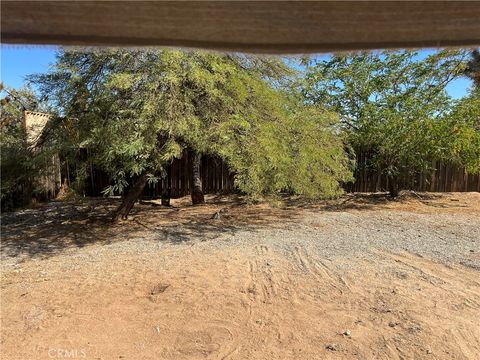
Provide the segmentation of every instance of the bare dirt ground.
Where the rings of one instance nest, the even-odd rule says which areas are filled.
[[[480,193],[406,194],[394,202],[377,195],[347,196],[337,201],[311,204],[288,197],[276,205],[248,205],[239,197],[209,197],[206,206],[188,206],[188,199],[176,200],[173,208],[164,208],[153,202],[144,202],[135,208],[131,219],[116,225],[105,223],[106,214],[116,206],[116,200],[86,199],[76,203],[56,202],[2,216],[1,359],[85,358],[90,359],[480,359]],[[211,216],[222,209],[219,220]]]

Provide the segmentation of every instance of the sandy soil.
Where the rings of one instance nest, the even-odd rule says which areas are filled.
[[[105,214],[116,205],[112,200],[84,200],[79,203],[57,202],[2,216],[1,359],[44,359],[59,358],[114,359],[480,359],[480,193],[407,195],[394,203],[376,195],[347,197],[335,202],[312,204],[289,198],[276,205],[247,205],[239,197],[209,197],[207,206],[189,207],[186,199],[179,199],[170,210],[147,201],[136,208],[131,220],[113,226],[104,222]],[[213,213],[222,209],[219,220],[211,219]]]

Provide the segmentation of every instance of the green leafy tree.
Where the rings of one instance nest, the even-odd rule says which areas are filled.
[[[280,192],[285,190],[293,194],[299,194],[309,198],[333,198],[344,192],[338,183],[352,181],[353,162],[347,155],[345,151],[345,137],[339,133],[338,118],[337,114],[326,111],[310,106],[294,103],[287,110],[280,107],[284,113],[279,115],[276,122],[266,121],[260,121],[254,125],[255,131],[250,123],[240,132],[236,132],[235,140],[230,138],[232,132],[227,129],[222,132],[226,138],[224,151],[229,154],[228,158],[237,174],[236,182],[238,187],[243,191],[256,197],[260,197]],[[282,99],[283,103],[288,103],[288,99]]]
[[[32,179],[35,171],[38,170],[38,165],[42,159],[42,153],[37,153],[35,157],[33,153],[29,148],[27,142],[26,132],[24,124],[24,111],[28,110],[33,111],[40,110],[39,104],[33,91],[29,88],[25,88],[17,90],[7,87],[1,84],[0,91],[2,95],[0,111],[0,122],[1,140],[0,144],[1,158],[1,199],[2,209],[10,209],[27,204],[31,199],[32,194],[35,190]]]
[[[470,55],[470,58],[468,62],[465,70],[465,74],[474,81],[475,86],[480,92],[480,51],[477,49],[473,49]]]
[[[467,173],[480,173],[480,95],[479,90],[473,90],[469,95],[457,101],[453,107],[435,127],[436,137],[440,140],[438,148],[440,151],[433,156],[438,159],[464,166]]]
[[[30,77],[58,111],[58,119],[71,122],[75,131],[75,141],[64,141],[72,148],[88,148],[93,162],[112,176],[114,183],[104,193],[111,194],[124,191],[130,177],[136,179],[113,218],[126,217],[147,181],[157,181],[174,158],[180,157],[186,148],[195,160],[192,200],[199,203],[202,199],[198,167],[201,156],[205,154],[217,155],[224,159],[235,173],[237,186],[243,191],[254,196],[291,189],[310,195],[332,196],[341,192],[337,182],[350,176],[349,163],[343,150],[343,143],[335,135],[333,115],[311,109],[302,117],[303,107],[282,92],[284,80],[295,73],[283,61],[276,59],[194,51],[150,50],[115,50],[106,51],[92,50],[69,50],[58,53],[56,67],[49,73]],[[301,177],[300,169],[294,170],[296,161],[301,164],[313,190],[308,188],[305,178],[301,184],[291,180],[294,176]],[[305,157],[309,155],[317,159],[311,167],[305,165]],[[295,152],[289,137],[295,131],[301,135],[296,136]],[[321,152],[312,154],[305,149],[311,150],[315,145]],[[306,132],[316,129],[321,130],[313,135]],[[319,159],[322,153],[329,159]]]
[[[306,101],[317,106],[338,112],[350,142],[357,153],[366,152],[371,154],[369,166],[387,175],[389,179],[390,192],[394,197],[398,192],[398,177],[400,173],[414,174],[429,170],[432,158],[441,157],[442,159],[461,158],[465,160],[460,154],[447,152],[455,148],[444,143],[445,133],[450,133],[455,121],[461,121],[456,117],[447,118],[453,103],[445,89],[452,80],[464,74],[468,55],[467,51],[443,50],[421,59],[417,52],[407,51],[362,53],[334,56],[327,60],[314,60],[307,63],[306,77],[303,91]],[[467,132],[462,132],[459,136],[467,136]]]

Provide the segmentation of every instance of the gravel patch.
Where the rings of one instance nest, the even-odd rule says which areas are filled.
[[[41,207],[2,215],[2,264],[7,266],[30,260],[62,255],[66,255],[93,263],[102,253],[135,254],[156,254],[168,249],[181,252],[193,246],[213,250],[231,246],[249,247],[261,244],[292,257],[298,247],[323,260],[333,260],[348,268],[351,259],[367,259],[373,262],[383,251],[395,253],[405,251],[429,258],[447,264],[459,264],[480,270],[480,219],[477,202],[479,194],[456,194],[463,202],[454,204],[459,210],[438,206],[438,200],[430,201],[428,211],[417,211],[425,204],[403,202],[401,208],[391,208],[376,204],[367,209],[337,208],[332,211],[323,207],[289,210],[275,210],[273,216],[269,213],[258,213],[258,207],[248,205],[232,210],[227,220],[211,220],[211,214],[218,210],[215,204],[197,208],[191,207],[159,210],[137,207],[137,216],[116,226],[106,222],[106,214],[115,207],[115,203],[108,199],[83,200],[79,203],[52,202]],[[252,216],[246,221],[241,222],[239,218],[250,211]],[[268,221],[258,224],[256,220],[268,216]],[[164,223],[159,223],[151,214],[157,214]],[[467,210],[473,204],[472,211]]]

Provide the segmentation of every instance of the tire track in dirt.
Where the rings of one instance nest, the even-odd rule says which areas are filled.
[[[302,270],[308,274],[314,277],[315,281],[319,283],[319,284],[323,284],[338,291],[342,295],[345,290],[350,290],[347,283],[341,275],[333,273],[330,269],[325,263],[320,260],[316,260],[311,257],[306,251],[303,247],[295,246],[294,249],[293,254],[297,261],[297,263]],[[341,286],[335,285],[339,282]]]
[[[276,273],[272,265],[272,253],[268,247],[264,245],[259,245],[257,248],[257,252],[260,257],[257,264],[257,270],[261,265],[261,273],[262,285],[264,297],[264,301],[270,303],[276,299],[278,294],[279,282],[277,278]]]
[[[401,253],[401,254],[384,251],[376,251],[381,255],[388,257],[420,274],[420,277],[429,283],[444,290],[455,297],[462,296],[464,305],[476,309],[480,309],[480,295],[478,279],[478,275],[475,271],[469,272],[463,269],[458,269],[461,273],[461,281],[464,286],[458,286],[459,276],[457,269],[450,268],[442,264],[431,261],[420,256],[408,253]]]
[[[259,300],[264,303],[271,303],[277,297],[278,291],[279,283],[274,270],[272,268],[272,261],[273,255],[268,247],[264,245],[258,245],[254,247],[254,258],[247,261],[249,276],[249,280],[246,286],[246,291],[249,296],[249,299],[253,302]],[[260,299],[258,299],[258,294],[260,291]]]
[[[477,329],[476,333],[462,328],[455,327],[450,330],[450,334],[452,335],[452,339],[460,350],[465,355],[467,359],[478,359],[480,352],[480,330]]]
[[[190,256],[195,254],[189,254],[183,261],[175,264],[177,275],[169,280],[173,285],[160,293],[157,305],[164,308],[168,307],[173,310],[180,307],[180,312],[166,311],[183,324],[172,324],[171,320],[163,323],[163,330],[170,332],[168,336],[173,341],[166,346],[170,359],[229,359],[240,351],[240,341],[242,337],[238,331],[244,327],[244,321],[248,321],[250,316],[247,309],[242,305],[240,307],[234,306],[235,302],[233,296],[233,283],[237,283],[245,274],[238,273],[238,267],[236,262],[223,257],[199,258],[193,262]],[[219,310],[215,305],[217,296],[224,296],[225,302],[231,305]],[[228,285],[224,292],[216,288],[219,279],[224,279]],[[185,264],[195,264],[194,270]],[[183,299],[189,299],[185,303]],[[175,331],[169,331],[171,327]],[[165,287],[160,286],[160,290]]]
[[[248,280],[245,286],[248,303],[249,314],[246,320],[246,327],[250,327],[254,331],[262,330],[261,344],[266,347],[275,346],[276,342],[284,336],[280,325],[282,321],[282,314],[271,313],[271,306],[278,306],[288,298],[285,293],[285,289],[282,286],[286,281],[282,273],[277,275],[276,267],[282,268],[283,260],[267,246],[263,245],[256,245],[251,248],[251,253],[247,255],[249,259],[247,262]]]
[[[231,358],[239,349],[239,337],[234,329],[234,325],[228,322],[221,320],[211,320],[207,323],[203,322],[197,323],[189,323],[187,330],[182,331],[177,335],[173,345],[173,349],[172,358],[176,359],[180,358],[195,359],[202,357],[213,358],[222,360]]]

